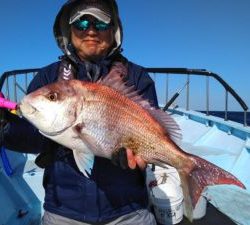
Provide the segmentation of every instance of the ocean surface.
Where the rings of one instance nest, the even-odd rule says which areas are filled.
[[[244,114],[243,112],[239,112],[229,111],[227,115],[228,120],[234,121],[240,123],[244,124]],[[209,111],[210,115],[211,115],[223,118],[225,117],[225,112],[223,111]],[[250,112],[247,112],[247,125],[250,126]],[[204,111],[203,113],[205,113]]]

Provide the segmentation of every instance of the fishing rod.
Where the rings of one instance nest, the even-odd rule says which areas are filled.
[[[5,173],[9,176],[13,175],[13,170],[10,163],[4,146],[3,147],[4,140],[4,136],[3,131],[5,120],[5,111],[6,109],[10,111],[10,113],[16,114],[17,116],[16,108],[17,110],[17,103],[13,102],[9,100],[5,99],[2,93],[0,93],[0,147],[1,145],[0,152],[0,157],[2,161],[3,166]]]
[[[163,109],[163,111],[166,111],[170,106],[176,99],[184,89],[189,83],[189,81],[187,81],[181,89],[173,95],[171,99],[167,102]]]

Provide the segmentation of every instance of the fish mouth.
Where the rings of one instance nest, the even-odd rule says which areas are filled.
[[[26,115],[31,115],[37,112],[38,111],[35,107],[30,104],[29,104],[22,102],[21,103],[17,105],[17,109],[16,109],[18,113],[19,114],[23,116]]]
[[[17,104],[15,111],[16,111],[16,115],[20,117],[22,117],[22,112],[20,108],[20,104]]]

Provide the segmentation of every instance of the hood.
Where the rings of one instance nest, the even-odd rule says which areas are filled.
[[[62,6],[57,15],[54,23],[53,30],[54,34],[57,44],[64,54],[68,56],[72,61],[76,62],[77,60],[75,54],[73,54],[73,47],[70,42],[70,26],[69,22],[70,20],[70,16],[72,13],[72,11],[79,7],[81,4],[85,4],[87,3],[89,5],[94,4],[92,5],[98,4],[98,2],[102,4],[103,2],[110,8],[111,12],[111,17],[114,24],[115,30],[114,34],[115,38],[115,45],[109,54],[109,56],[113,55],[116,52],[120,52],[122,41],[123,35],[123,31],[121,21],[119,17],[119,13],[117,4],[115,0],[69,0]]]

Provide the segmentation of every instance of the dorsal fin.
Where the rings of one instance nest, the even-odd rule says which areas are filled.
[[[136,103],[141,106],[150,113],[153,118],[165,129],[167,134],[169,135],[172,140],[178,144],[182,137],[180,128],[173,118],[167,113],[150,105],[149,101],[145,99],[140,95],[138,93],[134,85],[127,86],[129,85],[124,81],[124,77],[125,77],[127,73],[127,69],[126,68],[123,64],[118,62],[113,65],[109,73],[103,78],[97,81],[97,83],[107,86],[114,89],[130,99]]]

